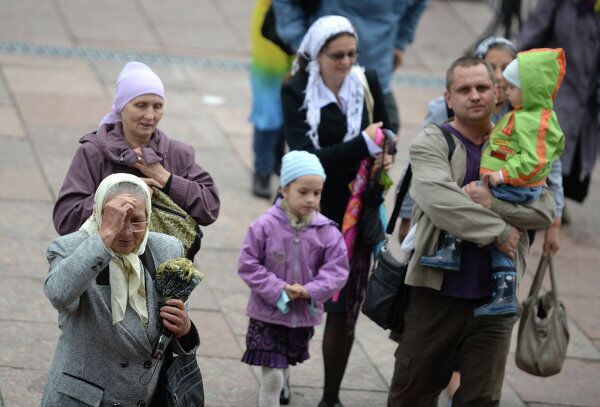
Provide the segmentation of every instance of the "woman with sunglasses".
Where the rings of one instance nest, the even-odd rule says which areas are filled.
[[[355,29],[346,18],[339,16],[325,16],[314,22],[304,37],[299,49],[290,80],[282,87],[282,100],[285,139],[291,150],[307,150],[319,157],[327,175],[321,197],[321,212],[341,226],[350,196],[349,183],[355,178],[360,163],[364,158],[373,157],[375,165],[390,168],[393,162],[393,156],[383,153],[381,135],[376,129],[390,127],[384,103],[383,95],[376,73],[354,65],[358,52],[358,40]],[[349,281],[335,302],[331,300],[324,305],[328,313],[323,341],[325,376],[324,394],[319,407],[343,406],[339,400],[339,390],[354,338],[354,327],[363,295],[370,263],[370,251],[360,253],[355,250],[352,255]],[[372,95],[372,124],[369,119],[370,95]]]

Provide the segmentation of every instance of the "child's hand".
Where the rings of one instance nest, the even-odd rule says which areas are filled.
[[[286,284],[284,288],[284,289],[290,300],[295,300],[300,297],[301,292],[302,291],[298,289],[299,284],[296,284],[292,285]],[[301,286],[300,286],[300,287],[304,288]]]
[[[291,287],[293,287],[297,289],[299,293],[298,298],[306,299],[310,299],[311,298],[308,292],[305,287],[299,284],[300,283],[296,283]]]
[[[483,175],[484,179],[486,176],[489,177],[489,184],[495,187],[499,185],[504,183],[504,181],[499,171],[489,174]]]

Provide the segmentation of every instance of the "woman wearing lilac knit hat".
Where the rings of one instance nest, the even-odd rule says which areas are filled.
[[[97,130],[87,134],[79,140],[79,145],[62,185],[53,213],[54,224],[58,233],[62,235],[76,231],[92,213],[95,191],[102,180],[112,173],[130,173],[143,179],[148,185],[162,190],[200,225],[212,224],[218,216],[220,204],[217,188],[211,176],[195,162],[195,155],[193,147],[170,138],[158,128],[165,107],[165,94],[162,81],[148,66],[139,62],[128,62],[118,76],[114,103],[109,113],[103,117]]]

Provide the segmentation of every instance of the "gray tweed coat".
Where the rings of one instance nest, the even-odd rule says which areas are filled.
[[[162,360],[153,374],[151,351],[160,333],[157,327],[157,305],[158,297],[150,274],[145,270],[149,323],[146,331],[137,313],[128,305],[123,321],[113,325],[110,304],[110,289],[106,272],[101,272],[107,267],[111,257],[98,235],[89,236],[84,232],[77,232],[58,238],[51,243],[47,252],[50,269],[43,290],[59,313],[58,320],[61,331],[41,406],[149,406],[159,375]],[[183,256],[183,247],[177,239],[163,234],[149,233],[147,248],[156,266],[170,259]],[[179,355],[184,352],[177,342],[173,345]],[[190,351],[194,353],[200,339],[196,339],[194,348]]]

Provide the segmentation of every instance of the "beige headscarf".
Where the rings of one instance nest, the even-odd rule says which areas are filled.
[[[141,320],[145,325],[148,321],[148,314],[146,300],[145,282],[143,266],[138,256],[144,253],[148,236],[148,229],[146,229],[142,242],[128,254],[115,254],[109,265],[109,279],[111,291],[111,299],[112,321],[114,325],[124,318],[128,301],[134,311],[139,315]],[[149,221],[151,213],[151,196],[149,188],[139,177],[130,174],[118,173],[106,177],[97,188],[94,200],[93,214],[82,226],[79,230],[87,232],[90,236],[99,232],[102,221],[102,212],[109,189],[113,186],[120,183],[132,183],[140,186],[145,193],[146,215]]]

